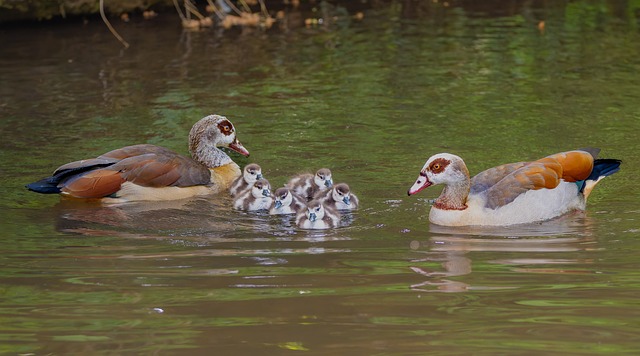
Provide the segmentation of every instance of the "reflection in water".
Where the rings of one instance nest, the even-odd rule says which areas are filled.
[[[74,233],[90,236],[113,236],[133,238],[168,239],[179,239],[192,243],[204,244],[234,241],[268,241],[273,239],[281,241],[300,241],[317,242],[351,240],[347,235],[336,233],[351,225],[355,219],[356,213],[350,211],[343,214],[339,230],[301,230],[296,227],[294,215],[270,215],[265,212],[251,212],[237,211],[230,208],[231,199],[226,196],[218,196],[215,201],[201,198],[155,202],[130,202],[119,204],[103,204],[99,202],[89,202],[63,198],[54,208],[56,219],[56,229],[61,232]],[[319,253],[315,249],[309,253]]]
[[[128,231],[132,233],[144,231],[157,233],[163,231],[170,233],[177,233],[184,229],[188,229],[194,232],[202,232],[206,231],[219,232],[229,231],[232,224],[228,218],[219,213],[224,212],[220,208],[224,201],[218,201],[212,202],[201,199],[189,199],[161,202],[138,202],[122,204],[103,204],[99,202],[91,203],[66,199],[62,199],[54,208],[57,217],[56,226],[58,231],[69,232],[75,232],[84,231],[85,234],[93,229],[102,231],[112,229],[122,232]]]
[[[559,236],[559,235],[582,234],[589,232],[591,223],[585,211],[575,211],[554,219],[537,223],[516,225],[500,227],[486,226],[488,227],[478,226],[450,227],[430,224],[430,232],[436,234],[445,234],[469,236],[489,236],[513,238],[524,237]]]
[[[426,242],[414,241],[410,242],[410,248],[425,257],[413,259],[412,263],[427,263],[438,262],[444,270],[437,271],[417,266],[409,267],[412,271],[428,279],[423,282],[412,285],[412,289],[421,291],[460,292],[471,290],[497,289],[495,287],[474,285],[446,278],[470,275],[473,271],[473,261],[468,253],[475,252],[501,252],[500,258],[494,259],[481,258],[489,263],[508,266],[555,265],[560,267],[552,268],[511,267],[512,271],[524,273],[578,273],[561,267],[568,264],[590,264],[594,261],[569,258],[553,258],[549,253],[584,251],[595,250],[593,246],[596,242],[591,231],[590,221],[584,212],[580,212],[542,223],[505,227],[477,227],[453,228],[431,225],[430,231],[434,233]],[[527,257],[504,258],[505,253],[526,253]],[[511,287],[502,286],[498,289],[520,288],[515,285]]]

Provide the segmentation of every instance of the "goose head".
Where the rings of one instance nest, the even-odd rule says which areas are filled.
[[[447,153],[440,153],[431,157],[427,160],[420,173],[418,178],[408,191],[408,195],[413,195],[430,186],[438,184],[455,185],[468,182],[469,178],[469,172],[463,160],[458,156]]]
[[[292,204],[293,198],[288,188],[284,187],[280,187],[275,191],[274,196],[274,206],[277,210],[278,209],[282,208],[284,206],[288,206]]]
[[[228,148],[244,156],[249,156],[249,152],[244,147],[236,137],[236,131],[234,126],[226,117],[218,115],[210,115],[203,118],[194,124],[189,135],[189,149],[194,158],[210,155],[209,151],[215,151],[217,147],[221,147]]]
[[[258,180],[263,179],[261,168],[258,164],[252,163],[253,164],[249,164],[244,168],[243,173],[243,178],[246,183],[251,184],[255,183]]]
[[[347,205],[350,205],[350,190],[349,186],[345,183],[340,183],[336,185],[335,185],[332,190],[332,199],[337,202],[342,202]]]
[[[322,168],[317,171],[314,177],[314,183],[319,187],[323,189],[330,188],[333,184],[332,178],[332,174],[330,170],[326,168]]]
[[[253,185],[251,189],[251,193],[253,197],[257,199],[261,199],[267,197],[271,197],[270,184],[266,179],[261,179],[256,181]]]
[[[325,214],[325,210],[323,204],[318,200],[313,200],[307,204],[307,210],[305,213],[308,219],[312,222],[323,219]]]

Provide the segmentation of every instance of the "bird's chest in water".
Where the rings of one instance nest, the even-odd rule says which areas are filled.
[[[214,168],[210,168],[211,174],[211,184],[221,187],[218,189],[228,189],[235,180],[237,178],[241,176],[241,171],[238,165],[234,163],[230,163],[219,167]]]

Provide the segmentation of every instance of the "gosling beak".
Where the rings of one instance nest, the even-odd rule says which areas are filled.
[[[276,200],[274,204],[274,205],[276,209],[280,209],[283,205],[282,201],[280,200]]]
[[[228,146],[231,150],[232,150],[244,156],[248,157],[249,155],[249,151],[246,149],[244,147],[237,138]]]
[[[257,174],[256,177],[257,180],[263,179],[263,175],[261,174]]]
[[[425,174],[421,172],[420,175],[416,181],[408,191],[408,195],[410,196],[417,193],[433,184],[434,183],[430,182]]]
[[[263,189],[262,194],[265,197],[269,197],[271,195],[269,190],[267,189]]]
[[[324,184],[327,188],[331,187],[333,184],[333,183],[331,179],[327,179]]]
[[[315,213],[310,213],[309,216],[309,220],[313,222],[317,220],[317,217]]]
[[[346,205],[350,205],[350,200],[349,196],[345,196],[343,199],[343,201]]]

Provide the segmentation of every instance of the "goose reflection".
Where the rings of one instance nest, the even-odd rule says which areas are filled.
[[[65,199],[60,201],[54,208],[57,230],[63,232],[97,236],[102,235],[114,235],[126,237],[141,236],[153,236],[157,238],[182,236],[223,237],[239,230],[247,230],[260,231],[268,229],[267,224],[257,222],[260,216],[250,215],[240,217],[227,207],[231,204],[231,199],[226,197],[217,202],[197,198],[159,202],[132,202],[116,205],[105,205],[98,202],[94,203],[81,202]]]
[[[410,243],[411,250],[421,256],[412,260],[411,270],[426,280],[412,285],[410,289],[426,292],[463,292],[471,290],[515,289],[521,286],[493,286],[470,284],[461,280],[453,280],[449,278],[473,274],[473,261],[469,253],[474,252],[473,256],[480,262],[478,257],[484,257],[481,262],[510,266],[510,271],[517,273],[591,273],[568,269],[566,265],[579,264],[592,264],[591,260],[574,258],[572,252],[598,249],[591,226],[591,221],[584,212],[545,222],[506,228],[482,228],[476,227],[450,228],[433,225],[430,228],[430,235],[422,241],[415,240]],[[442,269],[426,268],[425,264],[432,264],[437,261]]]
[[[155,202],[132,202],[106,205],[99,202],[91,202],[63,199],[55,205],[52,212],[57,232],[61,232],[86,236],[109,236],[125,238],[168,240],[207,245],[212,243],[239,242],[302,241],[313,243],[351,239],[347,231],[309,231],[299,230],[295,225],[294,216],[272,216],[265,212],[244,212],[231,210],[232,197],[220,197],[214,201],[200,198]],[[341,228],[350,225],[354,218],[350,212],[341,222]]]

